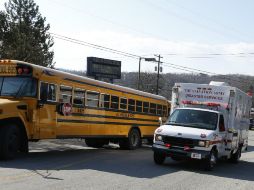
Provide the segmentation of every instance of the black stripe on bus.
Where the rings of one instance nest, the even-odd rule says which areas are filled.
[[[125,117],[109,116],[102,115],[88,114],[76,113],[72,113],[72,116],[81,116],[90,117],[103,118],[118,119],[130,120],[143,121],[158,122],[160,121],[157,120],[148,119],[134,118]]]
[[[80,123],[95,124],[104,124],[119,125],[129,125],[144,126],[150,126],[159,127],[159,125],[151,124],[143,124],[131,123],[127,123],[113,122],[97,121],[90,121],[80,120],[64,119],[57,119],[57,122],[61,122],[74,123]]]
[[[130,94],[138,96],[141,96],[138,94],[133,93],[120,90],[114,89],[115,88],[105,87],[100,85],[92,84],[85,82],[72,79],[68,78],[64,78],[64,80],[65,80],[78,83],[87,85],[91,86],[98,87],[111,90],[118,91],[123,93]],[[143,97],[159,100],[163,100],[158,98],[153,97],[149,97],[149,96],[142,95],[142,97]]]

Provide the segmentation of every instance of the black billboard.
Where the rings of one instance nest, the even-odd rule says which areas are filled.
[[[103,78],[116,79],[120,79],[121,77],[121,61],[112,60],[95,57],[87,57],[87,76],[91,76],[97,78]]]

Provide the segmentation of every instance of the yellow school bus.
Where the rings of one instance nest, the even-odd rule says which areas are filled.
[[[159,127],[161,121],[164,122],[168,116],[170,105],[166,98],[137,90],[103,82],[40,66],[14,60],[0,60],[0,157],[6,159],[15,157],[18,152],[28,152],[28,142],[44,139],[69,138],[84,138],[88,146],[95,147],[101,147],[111,142],[119,143],[119,146],[124,149],[136,149],[141,145],[142,139],[152,140],[153,134],[156,128]]]

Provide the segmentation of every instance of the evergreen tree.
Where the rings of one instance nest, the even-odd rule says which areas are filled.
[[[54,52],[50,50],[54,43],[52,38],[48,32],[50,28],[50,24],[45,24],[46,18],[41,16],[39,12],[39,8],[34,2],[34,0],[9,0],[5,5],[6,12],[4,17],[2,14],[2,19],[6,18],[7,24],[7,26],[3,29],[2,34],[3,37],[2,42],[2,46],[0,50],[0,54],[2,58],[15,59],[33,63],[39,65],[53,67],[54,65],[53,60]],[[6,23],[6,22],[1,23],[0,28],[2,28],[2,24]]]

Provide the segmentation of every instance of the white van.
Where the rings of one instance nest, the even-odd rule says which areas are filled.
[[[205,169],[210,170],[213,168],[219,158],[229,159],[234,162],[237,162],[241,156],[241,152],[247,149],[248,143],[249,118],[251,105],[251,97],[237,88],[226,85],[228,84],[217,82],[212,82],[210,84],[176,83],[173,88],[171,107],[171,115],[165,124],[156,129],[154,136],[153,150],[154,152],[154,160],[156,164],[162,164],[166,157],[170,157],[174,160],[191,159],[199,159],[204,165]]]

